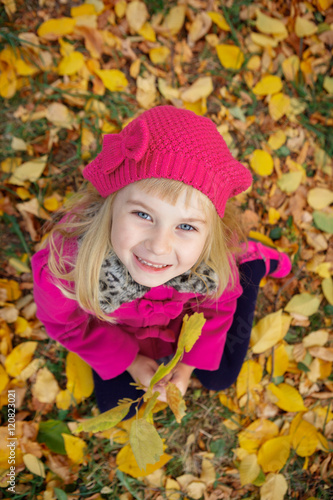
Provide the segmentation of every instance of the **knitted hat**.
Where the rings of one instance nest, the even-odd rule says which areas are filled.
[[[212,201],[219,215],[223,217],[227,200],[245,190],[251,185],[252,177],[248,169],[233,158],[225,142],[213,122],[190,111],[176,108],[172,106],[157,106],[143,113],[131,122],[119,134],[106,134],[103,139],[102,151],[83,171],[83,176],[92,183],[101,195],[105,197],[131,183],[148,178],[166,178],[180,181],[192,186],[203,193]]]

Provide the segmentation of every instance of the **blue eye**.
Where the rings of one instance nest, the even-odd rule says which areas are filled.
[[[192,226],[188,224],[183,223],[185,224],[180,224],[180,226],[179,226],[182,230],[189,231],[195,230],[196,229]]]
[[[145,219],[149,219],[150,217],[147,213],[143,212],[135,212],[140,218]]]

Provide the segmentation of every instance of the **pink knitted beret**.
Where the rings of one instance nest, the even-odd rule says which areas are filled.
[[[131,122],[119,134],[106,134],[103,139],[102,151],[83,171],[83,176],[93,184],[101,195],[105,197],[131,183],[148,178],[164,178],[177,180],[192,186],[202,192],[212,201],[219,215],[223,217],[227,200],[245,190],[252,184],[252,177],[248,169],[233,158],[224,140],[210,119],[201,117],[190,111],[176,108],[172,106],[158,106],[143,113]]]

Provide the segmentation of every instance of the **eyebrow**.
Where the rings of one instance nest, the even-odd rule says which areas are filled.
[[[145,204],[145,203],[141,202],[143,201],[130,199],[126,201],[126,204],[132,205],[138,205],[142,207],[149,212],[150,211],[153,209]],[[184,217],[183,219],[187,221],[185,222],[199,222],[206,225],[207,221],[199,218],[192,218]]]

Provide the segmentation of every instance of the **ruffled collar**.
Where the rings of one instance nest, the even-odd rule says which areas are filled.
[[[112,313],[123,304],[144,296],[150,289],[150,288],[141,285],[134,281],[123,264],[112,251],[104,260],[101,269],[99,280],[99,302],[102,310],[107,314]],[[176,291],[186,293],[194,293],[202,295],[215,292],[217,288],[218,280],[217,274],[207,265],[203,263],[197,268],[197,275],[189,271],[172,279],[163,285],[174,288]],[[200,278],[199,276],[203,276],[204,280]]]

